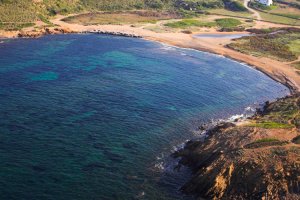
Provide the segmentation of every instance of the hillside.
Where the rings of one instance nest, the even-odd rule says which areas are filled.
[[[49,25],[48,19],[52,16],[59,14],[66,15],[66,14],[75,13],[86,11],[102,11],[138,9],[144,9],[148,8],[153,9],[166,9],[171,7],[171,0],[157,0],[155,1],[141,0],[78,0],[0,0],[0,29],[14,30],[33,25],[32,23],[36,21],[36,20],[40,20]]]
[[[73,13],[87,12],[104,11],[136,10],[146,10],[151,9],[159,10],[176,11],[188,16],[193,15],[198,12],[205,13],[207,9],[224,8],[235,11],[247,11],[238,1],[228,0],[210,0],[206,1],[202,0],[0,0],[0,29],[13,30],[18,30],[24,27],[33,26],[35,21],[39,20],[48,25],[52,25],[49,21],[50,18],[58,14],[65,15]]]
[[[224,123],[208,130],[205,141],[191,141],[186,144],[185,148],[175,153],[175,157],[181,157],[180,164],[190,166],[193,170],[194,174],[192,179],[181,188],[185,193],[194,194],[199,197],[211,199],[299,199],[300,195],[299,177],[300,163],[300,138],[299,134],[300,122],[300,98],[298,94],[293,96],[280,99],[273,103],[266,103],[264,110],[258,113],[246,122],[240,122],[236,124],[230,123]]]

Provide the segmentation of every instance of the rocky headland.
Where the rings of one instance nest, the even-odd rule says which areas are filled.
[[[291,96],[280,99],[272,103],[267,102],[262,110],[258,111],[254,116],[244,121],[234,123],[226,122],[221,123],[207,130],[206,135],[204,140],[195,140],[187,142],[184,148],[174,153],[175,157],[180,158],[179,167],[183,165],[191,168],[193,173],[192,177],[182,188],[183,193],[193,194],[199,199],[300,199],[300,131],[300,95],[296,94]]]
[[[75,33],[80,33],[84,34],[88,33],[97,34],[102,34],[118,36],[136,38],[142,38],[142,36],[136,35],[137,34],[118,32],[119,31],[105,31],[99,30],[81,31],[75,31],[68,28],[61,28],[55,27],[57,28],[44,28],[35,30],[19,31],[16,35],[16,37],[23,38],[37,38],[46,35],[66,34]]]
[[[68,28],[54,27],[56,28],[44,28],[33,30],[23,30],[19,31],[16,35],[16,37],[23,38],[35,38],[40,37],[46,35],[64,34],[76,33],[76,32]]]

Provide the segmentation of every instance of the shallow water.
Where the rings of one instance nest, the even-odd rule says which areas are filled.
[[[241,113],[249,106],[256,107],[259,103],[289,94],[287,89],[263,74],[246,66],[223,57],[197,51],[171,47],[139,39],[94,35],[59,35],[33,39],[7,40],[0,47],[0,199],[135,199],[185,199],[178,189],[187,177],[172,170],[173,166],[166,159],[175,146],[194,136],[194,130],[200,123]]]
[[[240,34],[198,34],[193,37],[198,38],[224,38],[233,39],[240,38],[246,36],[250,36],[251,34],[242,33]]]

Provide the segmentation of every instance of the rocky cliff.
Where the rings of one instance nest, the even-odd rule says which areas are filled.
[[[236,123],[223,123],[216,126],[207,131],[205,141],[191,141],[186,144],[184,148],[173,155],[181,158],[179,165],[185,165],[190,167],[193,171],[193,178],[182,187],[183,193],[194,194],[199,199],[300,199],[300,134],[299,130],[300,126],[300,95],[293,95],[293,96],[280,99],[272,103],[267,102],[263,110],[259,112],[254,116],[245,121]]]

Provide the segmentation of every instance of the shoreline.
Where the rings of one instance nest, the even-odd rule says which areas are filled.
[[[86,26],[78,24],[69,24],[61,20],[67,16],[58,16],[50,22],[56,25],[56,27],[39,29],[38,31],[28,28],[21,31],[1,32],[0,30],[0,36],[3,36],[7,38],[20,38],[18,37],[33,38],[40,37],[45,35],[60,34],[71,34],[69,33],[78,34],[88,33],[97,34],[104,34],[144,39],[150,41],[158,42],[175,47],[191,49],[211,53],[225,57],[249,66],[263,73],[272,79],[286,86],[290,90],[291,94],[300,93],[300,75],[296,73],[296,70],[287,63],[264,57],[257,57],[239,52],[226,47],[226,45],[233,41],[229,38],[196,38],[193,36],[200,34],[232,34],[249,33],[247,32],[219,32],[211,29],[190,34],[186,34],[181,32],[164,32],[162,33],[149,30],[142,26],[122,25],[88,25]],[[279,25],[261,22],[258,22],[254,27],[261,27],[265,26],[270,27],[275,27]]]
[[[272,73],[264,69],[264,67],[257,65],[253,64],[253,63],[246,59],[242,59],[227,53],[226,54],[220,53],[212,49],[207,48],[203,47],[197,47],[197,48],[186,45],[183,45],[165,41],[153,38],[143,38],[150,41],[154,41],[180,48],[190,49],[211,53],[216,55],[223,56],[229,59],[233,60],[242,64],[246,64],[252,68],[261,72],[275,81],[280,83],[286,86],[292,94],[299,93],[300,89],[299,85],[295,83],[293,79],[291,79],[286,75],[283,73],[280,74]]]
[[[148,41],[157,42],[163,45],[166,45],[172,47],[179,48],[183,49],[192,50],[213,54],[217,56],[221,56],[225,58],[229,59],[247,67],[247,66],[262,73],[270,78],[276,82],[277,82],[285,86],[286,86],[290,93],[288,96],[299,93],[300,92],[298,88],[294,85],[293,84],[291,85],[288,83],[284,83],[275,78],[270,74],[262,70],[256,66],[247,63],[242,60],[236,59],[226,55],[222,55],[209,50],[202,50],[193,48],[176,46],[177,45],[173,45],[158,41],[145,38],[141,38]],[[139,36],[138,38],[140,38]]]
[[[270,102],[265,102],[263,106],[255,111],[252,115],[245,118],[239,118],[233,121],[228,119],[218,122],[214,124],[210,123],[199,126],[199,131],[202,131],[201,135],[185,142],[183,147],[175,151],[171,156],[175,159],[180,159],[176,168],[179,169],[183,166],[189,168],[192,173],[192,178],[180,188],[180,191],[188,195],[193,195],[197,198],[200,197],[221,199],[224,197],[244,198],[245,199],[255,196],[259,199],[264,199],[264,197],[294,197],[290,199],[298,199],[299,191],[299,185],[293,187],[294,177],[299,181],[298,170],[298,166],[294,166],[293,159],[287,156],[280,155],[279,159],[274,156],[274,151],[279,149],[289,152],[289,148],[299,148],[300,143],[295,141],[300,137],[297,130],[299,126],[296,121],[290,121],[286,119],[289,124],[295,127],[290,130],[280,127],[276,128],[256,127],[250,125],[256,123],[272,113],[281,113],[288,112],[287,108],[280,108],[279,111],[277,105],[292,105],[293,101],[298,102],[300,97],[299,94],[290,94]],[[288,166],[282,165],[278,168],[271,168],[279,162],[285,163]],[[243,182],[247,183],[246,186],[239,181],[240,177],[243,177]],[[262,188],[264,192],[257,191],[257,187]],[[279,189],[282,185],[287,186],[281,189],[286,193],[284,193]],[[253,182],[253,176],[260,181]],[[289,170],[294,170],[293,176]],[[281,173],[284,176],[277,176]],[[262,169],[262,172],[256,169]],[[231,135],[235,135],[233,139]],[[288,186],[284,184],[288,182]],[[271,157],[268,156],[271,152]]]
[[[205,52],[213,54],[227,58],[237,62],[248,66],[262,73],[270,78],[275,81],[286,86],[289,91],[290,91],[290,95],[295,94],[300,92],[300,86],[287,76],[284,73],[278,74],[271,73],[267,71],[262,67],[252,64],[252,62],[247,62],[247,60],[243,59],[236,58],[236,57],[229,54],[223,54],[208,48],[202,47],[191,47],[188,45],[177,44],[174,42],[166,41],[159,38],[149,37],[145,37],[138,35],[133,34],[124,32],[114,32],[97,30],[93,31],[84,31],[80,32],[74,31],[61,31],[62,29],[56,32],[46,33],[46,32],[41,34],[30,36],[31,37],[23,36],[4,37],[0,38],[3,40],[7,39],[30,38],[35,38],[42,37],[47,35],[66,34],[98,34],[115,36],[144,39],[148,41],[157,42],[163,45],[167,45],[173,47],[198,51]],[[190,35],[193,37],[199,33]],[[228,34],[223,32],[219,34]],[[230,34],[237,34],[234,32]],[[197,39],[199,38],[194,38]],[[203,38],[206,39],[208,38]],[[242,54],[245,55],[247,54]]]
[[[46,35],[59,34],[102,34],[118,36],[124,37],[139,38],[149,41],[161,43],[161,44],[177,48],[181,48],[210,53],[230,59],[234,61],[242,64],[260,72],[269,77],[273,80],[277,82],[286,86],[289,90],[289,94],[284,97],[278,97],[271,102],[275,102],[279,99],[290,97],[299,92],[300,91],[299,82],[296,82],[290,77],[283,72],[277,71],[273,71],[272,67],[270,72],[264,68],[265,65],[256,65],[252,64],[251,59],[248,63],[246,57],[239,58],[237,57],[242,53],[236,52],[238,54],[229,54],[232,50],[222,47],[223,48],[229,50],[222,53],[220,47],[216,44],[219,48],[215,50],[207,46],[203,46],[191,43],[194,39],[179,40],[179,42],[172,41],[172,37],[168,38],[163,37],[159,38],[159,34],[154,37],[148,35],[144,36],[126,32],[119,31],[115,32],[115,31],[96,30],[96,32],[90,31],[77,31],[70,29],[70,32],[61,31],[59,30],[56,32],[51,33],[45,32],[46,33],[38,36],[38,37]],[[240,118],[235,121],[231,122],[227,120],[223,122],[219,122],[209,128],[203,128],[203,132],[204,131],[208,132],[203,135],[201,133],[200,138],[205,138],[210,134],[214,134],[215,129],[222,128],[222,123],[225,124],[225,129],[233,127],[229,123],[233,123],[235,126],[239,126],[249,122],[257,113],[256,111],[250,118]],[[193,193],[192,192],[193,183],[184,185],[182,190],[184,190],[189,193]],[[189,140],[188,142],[184,142],[184,144],[188,149],[193,143],[198,145],[196,137],[194,140]],[[190,35],[182,34],[186,37],[190,36],[192,37],[196,34]],[[186,44],[180,43],[184,41],[189,41]],[[223,149],[219,154],[224,154]],[[185,146],[181,151],[185,150]],[[201,125],[202,128],[206,125]],[[254,57],[258,60],[260,58]],[[228,123],[229,125],[230,126],[226,127]],[[221,34],[226,34],[225,32]],[[249,56],[244,54],[242,55]],[[192,169],[192,167],[189,168]]]

